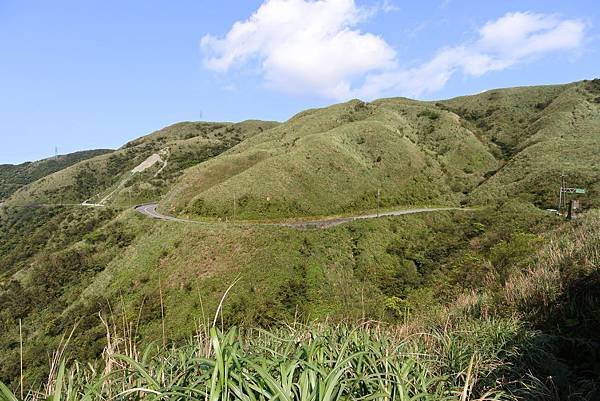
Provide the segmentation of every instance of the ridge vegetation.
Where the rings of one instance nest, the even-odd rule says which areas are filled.
[[[482,94],[437,102],[420,102],[402,98],[384,99],[369,103],[358,101],[300,113],[285,123],[243,142],[224,155],[187,170],[180,183],[162,200],[162,208],[168,212],[205,217],[233,217],[234,204],[239,217],[249,219],[346,213],[376,208],[378,190],[381,206],[479,204],[502,198],[518,197],[541,208],[555,207],[558,177],[563,173],[569,181],[588,188],[587,205],[596,206],[600,160],[596,151],[598,142],[600,80],[564,85],[493,90]]]
[[[46,176],[84,160],[107,153],[111,152],[111,150],[89,150],[50,158],[34,162],[29,162],[16,165],[5,164],[0,166],[0,202],[4,201],[17,190]]]

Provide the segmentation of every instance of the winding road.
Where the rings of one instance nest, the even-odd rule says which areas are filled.
[[[170,216],[163,215],[156,210],[158,204],[154,203],[146,204],[136,206],[135,209],[138,212],[151,218],[160,220],[181,222],[190,223],[201,223],[193,220],[182,219]]]
[[[300,229],[318,228],[322,229],[331,227],[345,223],[358,220],[371,219],[389,216],[397,216],[430,212],[456,210],[469,211],[474,209],[465,208],[447,207],[445,208],[416,208],[382,212],[378,214],[369,214],[336,218],[329,218],[307,221],[303,221],[288,223],[255,223],[261,225],[270,225]],[[134,210],[146,216],[154,219],[187,223],[202,223],[198,221],[178,218],[161,214],[157,209],[158,204],[154,203],[150,203],[136,206]]]

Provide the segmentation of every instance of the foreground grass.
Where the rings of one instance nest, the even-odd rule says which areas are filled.
[[[270,331],[255,330],[243,331],[233,328],[223,333],[215,327],[197,331],[195,336],[177,347],[151,346],[140,352],[130,338],[116,336],[114,325],[108,323],[108,342],[101,364],[84,366],[75,362],[68,364],[56,353],[48,381],[38,390],[30,390],[22,397],[26,400],[90,400],[94,399],[133,400],[365,400],[505,400],[517,399],[508,386],[511,371],[507,361],[519,357],[519,344],[526,342],[527,337],[516,320],[505,319],[452,324],[423,331],[411,326],[385,327],[365,324],[355,326],[322,324],[308,326],[296,325]],[[0,384],[0,401],[15,401],[19,399],[9,388]]]

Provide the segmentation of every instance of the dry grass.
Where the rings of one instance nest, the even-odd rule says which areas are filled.
[[[576,221],[572,225],[565,227],[557,232],[551,242],[540,251],[535,261],[526,271],[515,274],[507,282],[504,288],[503,298],[508,305],[517,310],[527,310],[534,306],[542,310],[546,310],[558,300],[564,292],[566,286],[577,277],[586,275],[600,268],[600,214],[594,211]]]

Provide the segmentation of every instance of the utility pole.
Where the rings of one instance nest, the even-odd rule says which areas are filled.
[[[558,211],[559,216],[563,208],[565,209],[565,214],[568,219],[572,217],[575,209],[579,209],[580,205],[579,200],[575,199],[568,200],[568,194],[574,194],[574,196],[586,194],[586,188],[571,187],[567,187],[565,183],[565,177],[564,173],[561,177],[561,183],[559,196]]]
[[[378,188],[377,193],[377,217],[381,216],[380,215],[380,188]]]
[[[234,194],[233,197],[233,220],[237,219],[236,218],[236,205],[237,201],[236,198],[236,194]]]
[[[563,208],[566,207],[567,203],[567,194],[565,190],[566,186],[565,177],[564,173],[561,177],[561,185],[563,193],[562,200],[563,204],[562,205]]]
[[[559,214],[560,214],[562,206],[563,206],[565,200],[566,194],[564,193],[565,183],[565,177],[563,173],[561,176],[561,180],[559,196],[559,200],[558,207],[557,209]]]
[[[20,353],[20,391],[21,399],[24,400],[24,396],[23,377],[23,342],[22,323],[22,319],[19,319],[19,331]]]

